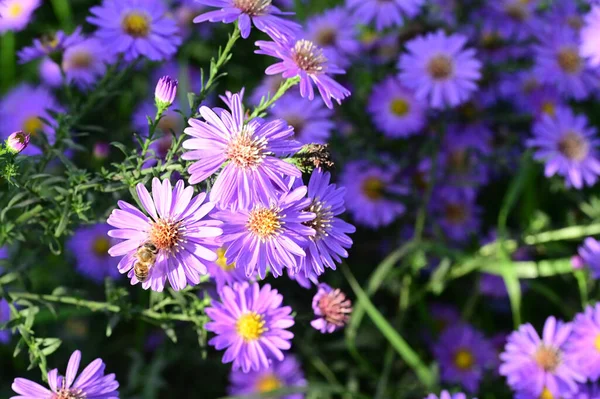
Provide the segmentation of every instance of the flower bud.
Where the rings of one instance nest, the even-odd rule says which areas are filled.
[[[8,150],[16,154],[21,152],[28,146],[30,139],[30,134],[25,133],[21,131],[19,131],[11,134],[6,141],[6,145]]]
[[[163,76],[158,82],[155,91],[155,99],[157,107],[158,108],[163,110],[171,106],[175,99],[177,92],[178,81],[173,79],[168,76]]]
[[[110,147],[108,143],[102,142],[97,142],[94,144],[93,151],[93,155],[96,160],[103,160],[107,158],[109,156],[110,152]]]

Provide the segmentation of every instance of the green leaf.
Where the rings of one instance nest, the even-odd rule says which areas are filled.
[[[110,317],[110,318],[106,328],[106,337],[110,337],[111,336],[114,329],[120,320],[120,315],[116,314],[115,314]]]

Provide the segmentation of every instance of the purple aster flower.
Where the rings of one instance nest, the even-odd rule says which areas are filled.
[[[175,79],[173,79],[169,76],[163,76],[158,82],[155,89],[155,101],[157,105],[157,108],[166,108],[172,105],[175,100],[177,93],[178,81]]]
[[[296,167],[278,158],[288,156],[298,151],[302,145],[292,139],[294,129],[281,119],[266,122],[259,118],[246,121],[241,96],[235,93],[230,100],[230,112],[219,108],[211,109],[203,105],[199,112],[205,120],[189,119],[190,126],[183,132],[193,137],[183,142],[183,148],[191,151],[184,152],[183,159],[197,161],[188,168],[190,175],[189,184],[197,184],[222,169],[210,192],[211,201],[216,202],[223,207],[235,206],[242,208],[250,207],[259,200],[267,202],[276,195],[277,190],[288,190],[283,176],[301,177],[301,172]]]
[[[431,20],[438,22],[442,22],[451,27],[457,26],[457,9],[459,9],[460,4],[458,0],[429,0],[427,7],[428,15]]]
[[[200,4],[221,8],[221,9],[204,13],[196,17],[192,22],[199,23],[207,21],[214,22],[233,23],[231,22],[238,21],[241,37],[245,39],[248,38],[251,30],[252,24],[261,31],[266,33],[274,40],[294,37],[301,27],[298,23],[290,21],[280,17],[282,15],[294,15],[294,12],[282,12],[280,9],[273,5],[271,0],[196,0]]]
[[[440,393],[439,397],[433,393],[428,395],[425,399],[467,399],[467,397],[464,393],[460,392],[452,394],[445,390],[444,390]]]
[[[470,187],[476,184],[486,184],[490,175],[489,170],[484,161],[483,157],[492,154],[491,144],[493,137],[493,132],[483,124],[476,124],[472,125],[449,125],[443,143],[443,150],[438,159],[441,167],[446,177],[446,182],[453,185]]]
[[[46,35],[39,39],[34,39],[32,45],[19,51],[18,55],[20,63],[25,63],[39,58],[46,57],[56,53],[64,51],[67,48],[84,40],[84,37],[81,33],[81,27],[77,27],[73,33],[67,34],[61,30],[49,35]]]
[[[4,0],[0,2],[0,33],[3,33],[7,31],[21,31],[27,26],[31,19],[33,13],[41,4],[41,0]]]
[[[388,1],[374,0],[346,0],[346,6],[352,10],[356,18],[363,24],[368,24],[375,20],[376,31],[381,31],[388,27],[401,26],[404,24],[404,18],[410,19],[416,16],[420,11],[421,6],[424,4],[425,0],[392,0]]]
[[[181,41],[175,21],[169,16],[162,0],[103,0],[102,5],[89,8],[93,16],[87,18],[88,22],[99,27],[95,35],[111,54],[123,54],[126,61],[131,61],[140,57],[145,57],[153,61],[159,61],[171,58],[175,53]]]
[[[446,35],[442,30],[413,39],[406,43],[407,54],[402,54],[397,65],[401,71],[399,77],[401,82],[407,87],[414,90],[417,98],[428,100],[432,108],[454,107],[467,101],[477,89],[477,81],[481,76],[481,62],[475,58],[475,50],[469,48],[464,49],[468,38],[460,34]]]
[[[292,355],[288,355],[281,361],[273,361],[267,369],[258,371],[252,371],[245,373],[239,370],[232,370],[230,377],[231,384],[228,390],[229,394],[234,395],[265,394],[280,389],[306,386],[306,381],[298,360]],[[302,399],[306,396],[301,393],[278,396],[281,399]]]
[[[357,38],[357,31],[354,23],[349,23],[350,17],[347,10],[342,7],[337,7],[326,11],[322,14],[313,16],[306,21],[306,38],[314,43],[322,49],[325,57],[331,62],[341,67],[346,67],[350,62],[350,58],[354,58],[360,52],[360,45]]]
[[[337,217],[345,211],[344,202],[345,188],[339,188],[334,184],[330,184],[330,174],[318,168],[313,171],[308,184],[308,197],[311,202],[307,210],[317,215],[314,219],[304,223],[308,226],[313,228],[316,233],[310,237],[306,250],[306,257],[299,259],[299,270],[303,271],[306,277],[317,276],[323,274],[326,268],[336,269],[336,262],[341,262],[341,258],[348,258],[348,253],[346,249],[352,245],[352,240],[346,235],[355,232],[355,227]]]
[[[564,323],[551,316],[546,320],[541,338],[531,324],[528,323],[520,326],[518,330],[512,333],[508,338],[505,350],[500,356],[502,363],[499,370],[501,375],[505,376],[510,387],[519,392],[527,392],[538,398],[554,398],[567,397],[577,391],[577,382],[585,382],[585,377],[579,373],[569,357],[565,356],[565,349],[573,326],[569,323]]]
[[[591,237],[587,237],[584,241],[583,245],[578,249],[578,253],[582,260],[589,268],[591,272],[591,276],[595,279],[600,279],[600,243],[595,239]]]
[[[108,224],[102,223],[78,228],[67,242],[66,246],[76,260],[76,268],[80,274],[93,280],[100,283],[107,277],[116,278],[119,274],[117,267],[119,260],[110,257],[108,251],[111,246],[117,244],[118,241],[110,238],[106,235],[111,228]]]
[[[21,84],[10,91],[4,96],[0,102],[0,140],[6,139],[10,133],[17,131],[22,131],[31,135],[34,139],[41,131],[45,134],[49,144],[54,144],[55,140],[55,133],[54,128],[49,127],[42,122],[42,118],[54,124],[54,119],[47,110],[60,111],[61,109],[53,95],[46,89],[42,87],[35,87],[25,84]],[[36,155],[41,153],[41,149],[31,143],[22,153],[25,155]]]
[[[460,383],[468,392],[477,392],[480,382],[487,370],[491,370],[495,366],[496,360],[496,354],[493,347],[489,341],[485,339],[482,333],[470,326],[465,324],[459,324],[446,329],[441,335],[433,350],[436,358],[440,365],[441,380],[448,383]]]
[[[389,77],[380,83],[374,86],[369,100],[368,109],[378,129],[382,131],[388,138],[404,138],[419,133],[424,127],[426,123],[426,114],[427,106],[423,100],[416,98],[412,91],[406,88],[394,77]]]
[[[589,14],[585,18],[585,24],[581,31],[581,39],[580,54],[587,59],[589,66],[596,68],[600,66],[600,6],[594,6]]]
[[[436,215],[436,220],[445,234],[451,241],[462,242],[468,239],[473,233],[477,232],[480,224],[480,218],[481,210],[476,204],[476,194],[475,190],[469,187],[464,187],[442,186],[434,191],[431,207]]]
[[[587,306],[582,313],[576,315],[573,322],[573,332],[568,342],[566,351],[568,355],[577,366],[579,371],[586,377],[593,381],[597,380],[600,376],[600,304],[596,303],[595,306]]]
[[[206,309],[206,313],[211,321],[205,325],[206,330],[214,332],[217,336],[208,342],[218,350],[227,348],[222,359],[223,363],[233,362],[233,370],[241,369],[244,373],[268,369],[275,360],[284,361],[283,351],[291,348],[290,340],[295,336],[287,329],[295,324],[291,315],[292,309],[288,306],[281,306],[284,297],[268,284],[260,288],[257,282],[252,284],[245,282],[232,287],[224,286],[220,293],[221,302],[213,301],[212,306]]]
[[[85,89],[89,88],[101,77],[106,74],[107,64],[114,62],[113,54],[109,53],[97,38],[90,38],[69,47],[65,50],[62,60],[62,68],[68,81],[74,83],[80,88]]]
[[[600,399],[600,386],[597,381],[592,383],[580,384],[577,393],[572,396],[573,399]],[[530,399],[535,399],[534,397]]]
[[[217,260],[213,262],[207,262],[207,267],[209,275],[215,280],[218,292],[222,290],[223,286],[232,286],[236,283],[240,283],[246,281],[249,279],[246,275],[244,267],[236,267],[236,262],[231,262],[225,257],[226,247],[221,247],[217,249]]]
[[[588,69],[584,60],[579,53],[579,41],[576,33],[567,26],[558,27],[554,26],[552,31],[547,33],[541,38],[542,43],[535,47],[536,55],[536,64],[534,68],[534,74],[539,77],[540,81],[556,87],[565,96],[578,100],[582,100],[597,90],[600,84],[600,76],[597,71]]]
[[[394,182],[398,171],[393,166],[383,167],[375,166],[362,161],[355,161],[346,165],[340,179],[342,187],[346,187],[347,193],[345,199],[347,208],[357,223],[372,228],[376,228],[390,224],[399,216],[405,212],[405,207],[396,196],[407,194],[409,189]]]
[[[6,141],[6,146],[8,150],[15,154],[19,153],[26,149],[29,143],[30,139],[30,134],[25,133],[21,131],[11,133]]]
[[[119,395],[118,389],[120,384],[115,380],[115,375],[111,374],[105,375],[105,364],[100,358],[96,359],[85,368],[77,378],[81,357],[81,352],[77,350],[71,356],[69,360],[65,376],[60,376],[57,369],[50,370],[47,375],[50,390],[32,381],[22,378],[15,378],[11,389],[21,396],[14,396],[10,399],[35,398],[54,398],[59,399],[63,398],[118,399]]]
[[[128,273],[132,285],[139,282],[133,270],[138,258],[137,252],[146,242],[151,244],[156,248],[155,261],[151,266],[146,280],[142,284],[143,288],[161,292],[168,277],[172,289],[180,290],[189,285],[197,285],[200,281],[199,275],[208,274],[204,262],[217,260],[215,237],[222,235],[221,222],[214,220],[204,220],[205,216],[215,207],[210,201],[203,204],[207,193],[202,193],[192,198],[194,191],[192,186],[185,187],[183,181],[178,181],[173,189],[169,180],[161,181],[155,177],[152,182],[152,197],[142,183],[136,186],[138,197],[149,217],[127,202],[118,201],[119,209],[113,210],[107,222],[118,229],[108,231],[110,237],[125,240],[109,249],[109,254],[114,257],[123,256],[118,265],[119,273]]]
[[[282,74],[283,78],[288,79],[298,76],[300,80],[300,95],[313,101],[314,95],[313,82],[328,108],[334,108],[331,99],[335,99],[339,105],[342,100],[350,95],[350,91],[337,82],[329,75],[336,74],[344,74],[345,71],[327,59],[321,48],[311,41],[306,39],[298,39],[294,40],[284,40],[276,42],[257,41],[256,45],[260,48],[254,53],[266,55],[281,59],[281,61],[268,67],[265,72],[268,75]]]
[[[277,101],[270,111],[271,115],[275,118],[285,120],[294,130],[294,138],[303,144],[312,144],[310,143],[324,144],[328,142],[332,131],[335,127],[335,123],[331,120],[333,115],[332,110],[326,108],[322,102],[309,101],[302,97],[296,93],[289,93]]]
[[[318,293],[313,297],[312,304],[313,310],[317,318],[311,321],[311,326],[323,333],[332,333],[337,330],[343,328],[349,321],[352,310],[352,303],[340,289],[335,289],[324,283],[318,284]]]
[[[596,129],[589,127],[586,116],[574,114],[569,108],[556,109],[555,118],[545,114],[533,127],[533,133],[534,137],[526,142],[528,147],[535,147],[534,159],[545,162],[545,174],[547,178],[556,174],[565,177],[567,187],[573,187],[580,190],[584,185],[593,185],[597,180],[600,173],[600,163],[597,158],[597,153],[596,149],[600,141],[596,136]]]
[[[486,3],[486,7],[484,10],[484,24],[492,26],[499,34],[504,39],[511,39],[524,40],[530,38],[536,26],[539,26],[539,21],[536,16],[535,10],[539,2],[538,0],[529,1],[515,0],[499,0],[494,2]]]
[[[550,8],[547,14],[545,14],[543,23],[546,25],[546,29],[550,32],[557,26],[567,26],[576,33],[578,33],[584,25],[584,19],[577,3],[567,0],[560,0],[550,4]]]
[[[0,299],[0,324],[6,323],[11,320],[10,308],[7,301],[4,299]],[[11,333],[10,329],[0,329],[0,343],[5,344],[10,341]]]
[[[53,88],[57,88],[63,84],[63,74],[59,65],[54,61],[50,58],[46,57],[41,60],[41,61],[38,67],[38,72],[40,79],[44,85]]]
[[[217,212],[213,217],[224,222],[224,234],[221,240],[229,245],[224,256],[239,267],[245,267],[247,277],[252,276],[256,270],[260,278],[264,280],[268,266],[275,277],[281,276],[284,268],[298,269],[298,261],[295,257],[305,257],[306,253],[304,249],[308,244],[309,238],[317,233],[313,228],[309,227],[316,214],[306,211],[311,205],[311,200],[306,198],[307,188],[302,186],[268,201],[257,200],[252,207],[247,209],[242,208],[236,211],[226,210]]]

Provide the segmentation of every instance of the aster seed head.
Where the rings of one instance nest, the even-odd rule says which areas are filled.
[[[340,289],[335,289],[321,297],[318,302],[318,307],[326,321],[339,327],[342,327],[348,323],[352,310],[352,303]]]

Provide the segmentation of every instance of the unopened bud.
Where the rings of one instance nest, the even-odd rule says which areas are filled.
[[[95,159],[99,160],[103,160],[107,158],[109,156],[110,152],[110,147],[108,143],[104,142],[97,142],[94,144],[93,151],[93,155]]]
[[[11,134],[6,141],[6,145],[9,151],[13,152],[13,153],[17,154],[21,152],[28,146],[30,139],[30,135],[21,131],[19,131]]]
[[[158,82],[155,91],[155,101],[158,109],[165,109],[172,105],[175,99],[177,92],[178,81],[173,79],[168,76],[163,76]]]

